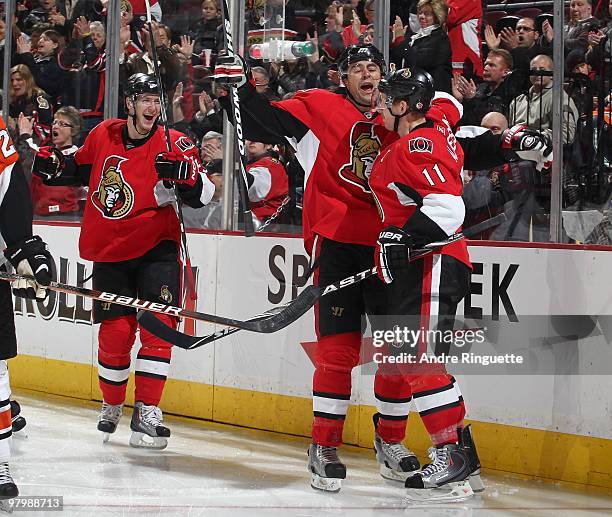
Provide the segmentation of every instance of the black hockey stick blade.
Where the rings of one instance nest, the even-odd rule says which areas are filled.
[[[310,286],[294,300],[285,305],[274,308],[259,316],[246,321],[255,322],[268,318],[268,314],[282,314],[286,313],[296,320],[307,311],[321,297],[359,282],[376,275],[376,268],[373,267],[333,283],[323,286]],[[221,330],[205,336],[190,336],[168,326],[148,312],[140,311],[137,316],[139,323],[143,328],[167,342],[175,346],[188,350],[195,349],[237,332],[241,328],[230,328]],[[410,253],[410,261],[418,260],[434,252],[444,246],[463,239],[464,235],[460,232],[451,236],[446,240],[428,244],[425,248],[415,250]],[[301,315],[295,317],[295,313]]]
[[[179,307],[140,299],[136,297],[132,297],[54,282],[51,282],[47,288],[55,291],[62,292],[96,300],[125,306],[140,310],[166,314],[174,317],[185,318],[213,323],[258,333],[272,333],[286,327],[303,315],[315,303],[319,296],[319,289],[311,285],[307,288],[289,305],[276,313],[245,321],[199,312],[185,310]],[[34,277],[0,271],[0,280],[12,282],[18,280],[34,280]]]

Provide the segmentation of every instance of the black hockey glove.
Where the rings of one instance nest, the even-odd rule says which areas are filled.
[[[520,160],[536,161],[536,168],[540,170],[549,166],[552,161],[553,157],[552,141],[547,135],[531,129],[529,129],[526,125],[518,124],[505,130],[502,134],[502,149],[513,151]]]
[[[379,235],[376,245],[374,258],[378,277],[386,284],[391,283],[398,272],[408,267],[410,254],[410,250],[413,246],[414,242],[412,237],[402,229],[395,226],[391,226],[384,229]]]
[[[35,156],[32,168],[33,174],[39,177],[45,182],[58,178],[61,174],[65,166],[65,159],[63,154],[58,149],[50,147],[41,147]]]
[[[22,280],[18,280],[12,283],[13,293],[17,296],[34,299],[41,301],[45,299],[47,295],[47,290],[44,286],[48,286],[52,279],[53,261],[46,245],[39,236],[34,236],[8,247],[4,252],[5,256],[15,269],[18,274],[32,276],[34,279]]]
[[[234,85],[238,87],[243,86],[246,82],[251,80],[250,68],[243,58],[237,54],[231,56],[229,55],[221,54],[217,57],[213,76],[212,77],[218,85]]]
[[[192,187],[196,184],[198,176],[198,168],[190,159],[181,153],[173,152],[164,152],[157,155],[155,165],[159,180],[166,182],[174,183],[185,186]]]

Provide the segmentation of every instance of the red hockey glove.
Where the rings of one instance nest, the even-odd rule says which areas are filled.
[[[5,256],[14,267],[18,274],[26,275],[34,278],[32,279],[25,279],[12,282],[13,293],[17,296],[34,299],[41,301],[45,299],[48,291],[44,288],[52,281],[53,261],[45,243],[39,236],[34,236],[9,246],[4,252]]]
[[[232,56],[220,54],[217,58],[214,70],[214,74],[212,76],[216,83],[223,85],[234,85],[241,88],[251,77],[249,65],[240,56],[236,54]]]
[[[65,161],[64,156],[58,149],[50,147],[41,147],[35,156],[32,168],[32,173],[40,178],[45,182],[58,178],[61,174],[65,166]]]
[[[522,160],[527,160],[536,162],[536,168],[540,170],[550,164],[553,158],[552,141],[546,134],[530,129],[526,125],[518,124],[505,130],[502,134],[502,148],[513,151]]]
[[[155,165],[159,180],[186,185],[191,187],[196,184],[198,176],[198,172],[192,161],[183,154],[175,152],[164,152],[157,155]]]
[[[412,237],[402,229],[395,226],[391,226],[384,229],[379,235],[376,245],[374,258],[378,277],[385,283],[390,284],[399,271],[408,267],[410,252],[413,241]]]

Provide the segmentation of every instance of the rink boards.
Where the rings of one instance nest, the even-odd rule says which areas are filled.
[[[598,373],[578,375],[482,375],[457,375],[468,409],[467,418],[473,423],[483,467],[585,484],[612,488],[612,377],[601,367],[590,370],[588,365],[610,362],[607,348],[602,355],[579,354],[575,360],[584,362],[580,371]],[[312,311],[279,334],[264,335],[240,332],[218,342],[193,351],[175,349],[162,407],[165,412],[298,435],[308,435],[312,417],[310,395],[313,366],[309,356],[315,339]],[[470,256],[477,265],[472,280],[471,309],[489,314],[512,312],[518,315],[565,314],[612,314],[612,295],[609,290],[609,273],[612,269],[612,252],[597,250],[471,245]],[[203,233],[188,235],[192,262],[197,269],[198,297],[196,310],[244,319],[292,299],[302,288],[308,261],[300,239],[260,236],[248,239],[237,235]],[[56,293],[44,305],[16,304],[20,356],[10,362],[13,386],[92,400],[100,400],[96,367],[96,329],[89,320],[92,303]],[[372,447],[373,371],[371,363],[354,369],[352,402],[345,429],[345,442]],[[35,229],[48,243],[57,262],[59,281],[74,284],[91,274],[91,264],[78,258],[78,227],[40,225]],[[412,413],[408,434],[411,446],[423,455],[429,441],[417,415]],[[563,342],[548,341],[538,351],[555,355]],[[199,336],[217,330],[213,325],[197,323],[195,331]]]

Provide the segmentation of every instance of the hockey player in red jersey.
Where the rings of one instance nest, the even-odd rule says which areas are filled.
[[[288,194],[288,178],[284,165],[271,153],[272,145],[251,141],[245,141],[249,162],[247,167],[248,193],[252,211],[260,224],[265,223],[279,208]]]
[[[53,262],[46,245],[39,236],[33,236],[32,227],[32,203],[27,183],[18,161],[18,155],[3,121],[0,117],[0,208],[0,247],[4,252],[0,257],[0,271],[6,272],[6,262],[10,263],[18,274],[33,276],[36,280],[20,280],[12,284],[14,295],[41,300],[46,298],[46,286],[52,280]],[[5,282],[0,282],[0,501],[16,497],[19,493],[10,473],[9,466],[10,453],[9,440],[13,430],[11,412],[9,373],[7,367],[7,360],[17,355],[17,346],[11,290],[11,286]]]
[[[433,78],[423,70],[406,68],[395,72],[387,79],[381,81],[373,97],[376,110],[383,113],[385,128],[397,131],[400,138],[384,150],[374,163],[369,182],[384,225],[377,242],[374,259],[380,279],[388,285],[388,314],[413,316],[416,321],[408,322],[414,329],[452,331],[458,302],[468,293],[471,267],[465,240],[457,241],[422,259],[409,262],[410,250],[443,240],[460,231],[466,211],[461,197],[464,154],[451,129],[462,116],[462,106],[449,97],[436,107],[430,118],[426,118],[434,97]],[[463,421],[465,410],[463,399],[455,379],[442,368],[432,371],[428,364],[404,367],[398,363],[381,363],[378,369],[383,371],[376,379],[382,384],[391,383],[401,388],[400,398],[414,401],[434,446],[430,451],[432,463],[406,479],[405,486],[418,492],[409,491],[409,495],[419,499],[424,489],[433,489],[430,499],[443,500],[463,499],[473,495],[473,489],[484,489],[479,478],[479,464],[469,427],[464,428]],[[433,351],[421,349],[408,351],[418,358],[424,353],[448,354],[441,343],[433,343]],[[389,316],[387,323],[392,328],[401,321]],[[398,430],[398,439],[403,437],[402,430]]]
[[[373,249],[382,226],[370,190],[368,179],[373,163],[387,142],[398,136],[384,127],[381,115],[371,113],[371,97],[387,68],[382,53],[372,45],[355,45],[347,49],[339,67],[345,89],[338,92],[318,89],[298,91],[292,99],[272,102],[257,94],[241,62],[220,55],[215,72],[216,81],[239,85],[243,129],[247,138],[261,142],[280,143],[285,139],[294,147],[298,159],[305,172],[303,226],[305,248],[315,265],[314,281],[318,286],[332,283],[373,266]],[[342,433],[351,395],[351,371],[359,363],[363,315],[385,314],[386,288],[377,278],[372,278],[324,297],[315,307],[315,327],[317,338],[313,384],[313,411],[312,443],[309,449],[309,469],[312,473],[311,487],[328,491],[338,491],[346,474],[346,467],[339,459],[337,448],[342,444]],[[375,396],[378,413],[375,419],[377,457],[383,477],[402,481],[419,466],[416,456],[402,444],[402,440],[409,412],[409,400],[401,398],[401,386],[375,383]],[[471,164],[486,168],[505,160],[501,137],[488,132],[460,142],[469,157]],[[528,144],[525,134],[517,133],[507,141],[512,149],[521,149]],[[544,139],[536,134],[531,141],[535,150],[544,148]]]
[[[182,133],[170,130],[171,152],[167,151],[164,128],[157,124],[160,113],[159,87],[154,76],[140,73],[130,77],[125,89],[128,120],[106,119],[91,131],[80,149],[72,156],[64,156],[49,148],[40,149],[35,159],[33,171],[49,185],[89,185],[89,195],[86,203],[79,243],[81,257],[93,261],[93,289],[165,303],[177,303],[181,300],[179,251],[180,225],[173,205],[175,190],[185,203],[196,208],[208,203],[214,193],[214,186],[206,176],[195,144]],[[130,352],[136,336],[137,324],[135,310],[117,305],[94,302],[94,322],[100,323],[98,355],[99,383],[104,399],[98,425],[106,440],[115,430],[121,416],[130,368]],[[135,371],[135,404],[131,422],[130,445],[137,447],[166,448],[170,430],[162,424],[163,419],[159,404],[170,366],[171,346],[141,328],[140,337],[142,345],[137,355]],[[166,324],[176,326],[175,318],[165,315],[156,315]]]

